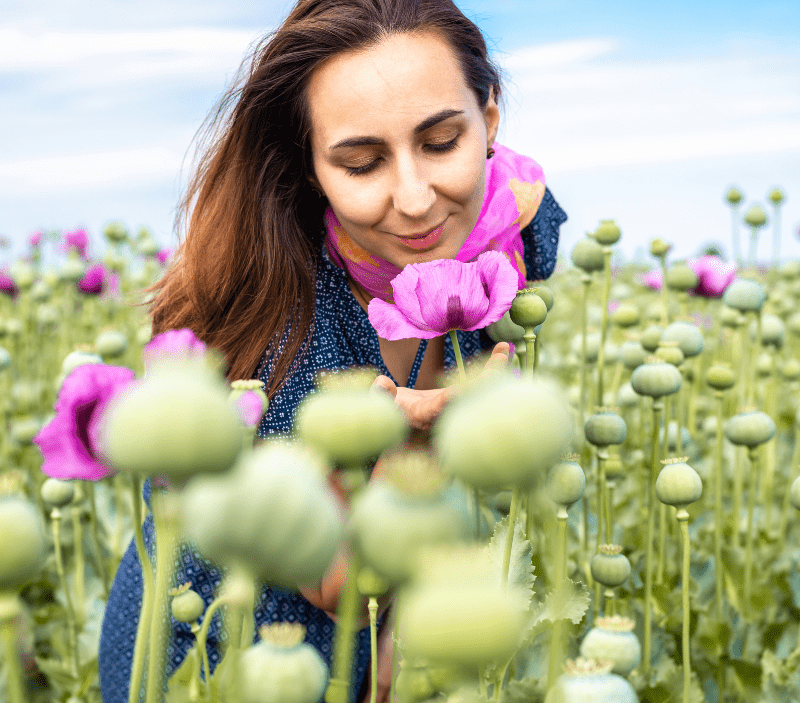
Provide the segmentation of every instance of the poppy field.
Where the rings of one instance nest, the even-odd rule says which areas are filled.
[[[611,266],[623,230],[609,219],[564,254],[554,276],[518,291],[500,253],[472,263],[444,263],[464,288],[484,286],[485,302],[450,288],[439,311],[432,303],[416,318],[385,302],[373,325],[436,336],[447,332],[458,349],[458,329],[483,328],[491,341],[511,344],[506,369],[472,357],[446,373],[441,383],[458,388],[429,433],[412,432],[390,395],[373,386],[377,368],[319,374],[316,389],[297,408],[293,434],[255,441],[269,403],[259,380],[225,381],[221,356],[185,329],[152,336],[143,293],[175,260],[144,230],[137,235],[116,223],[105,228],[106,251],[95,260],[82,230],[31,238],[29,254],[0,273],[0,381],[5,422],[0,442],[0,700],[12,703],[100,703],[98,651],[106,602],[122,557],[132,540],[142,568],[143,593],[131,665],[129,703],[347,703],[351,698],[357,632],[370,625],[369,700],[377,700],[377,625],[386,616],[395,626],[390,699],[402,703],[435,701],[528,703],[597,702],[772,703],[800,700],[800,415],[800,262],[776,260],[766,268],[739,256],[738,202],[732,190],[735,261],[725,261],[713,252],[685,261],[672,260],[670,243],[653,240],[650,265]],[[331,655],[321,656],[301,622],[256,623],[253,613],[265,584],[294,593],[318,582],[346,555]],[[179,556],[189,549],[223,575],[215,593],[199,592],[178,579]],[[191,640],[185,658],[169,669],[170,639],[177,627]],[[750,209],[745,217],[753,241],[768,221]],[[42,248],[57,251],[55,269],[42,266]],[[408,291],[435,279],[419,269]],[[220,631],[220,652],[209,645],[215,628]]]

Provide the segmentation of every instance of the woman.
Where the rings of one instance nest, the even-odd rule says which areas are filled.
[[[291,431],[294,412],[320,370],[372,365],[383,372],[376,383],[393,394],[414,428],[428,430],[451,393],[436,386],[441,371],[456,364],[448,336],[427,340],[378,338],[366,312],[372,296],[391,299],[391,277],[409,263],[456,258],[469,261],[490,248],[506,252],[521,280],[547,278],[554,268],[559,226],[567,217],[546,190],[539,165],[494,143],[499,121],[500,82],[480,31],[448,0],[300,0],[280,28],[257,48],[248,75],[224,99],[211,124],[217,131],[191,182],[181,212],[188,225],[176,262],[156,286],[159,293],[152,307],[154,333],[186,326],[226,357],[229,380],[256,377],[265,381],[271,404],[259,428],[259,437]],[[105,703],[126,702],[133,640],[141,602],[141,569],[132,545],[120,566],[108,604],[100,649],[101,684]],[[322,583],[295,593],[264,587],[255,613],[258,624],[289,619],[307,624],[307,638],[330,664],[333,621],[347,560],[343,554]],[[221,575],[188,553],[183,556],[177,582],[189,580],[209,604]],[[369,631],[360,631],[351,697],[361,701],[368,691]],[[182,661],[192,642],[188,627],[176,624],[168,658],[170,673]],[[493,347],[483,331],[457,333],[465,358]],[[215,647],[220,628],[215,622],[208,641],[212,667],[220,659]],[[491,363],[505,363],[508,346],[495,346]],[[378,679],[386,701],[389,667],[383,665]],[[386,625],[381,630],[385,654],[392,650]],[[512,219],[494,218],[511,207]]]

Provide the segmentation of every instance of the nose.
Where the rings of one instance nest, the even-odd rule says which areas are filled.
[[[429,213],[435,202],[436,195],[426,168],[416,163],[414,159],[410,159],[398,164],[398,171],[392,197],[395,210],[407,217],[417,219],[423,218]]]

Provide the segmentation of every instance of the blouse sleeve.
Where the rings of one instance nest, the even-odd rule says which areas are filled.
[[[524,248],[524,254],[523,258],[529,280],[543,280],[549,277],[553,272],[556,262],[560,225],[567,220],[567,215],[553,197],[550,190],[546,188],[539,209],[530,224],[521,231]]]

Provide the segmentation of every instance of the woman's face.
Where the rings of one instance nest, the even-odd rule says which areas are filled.
[[[311,76],[308,92],[312,128],[311,140],[315,185],[322,191],[347,234],[357,245],[401,268],[410,263],[454,257],[477,222],[484,194],[484,173],[487,148],[494,142],[500,115],[493,97],[482,111],[476,97],[464,79],[457,59],[445,40],[434,32],[393,34],[371,49],[341,53],[320,66]]]

